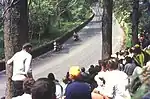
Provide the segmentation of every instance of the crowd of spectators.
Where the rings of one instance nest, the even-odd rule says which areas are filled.
[[[92,65],[88,68],[83,68],[85,67],[80,68],[80,66],[71,66],[65,77],[63,78],[62,83],[58,81],[55,77],[53,73],[49,73],[47,77],[43,78],[40,78],[35,81],[32,77],[27,77],[23,82],[23,91],[22,95],[16,96],[11,99],[150,99],[150,78],[149,80],[150,74],[150,45],[149,40],[146,39],[142,33],[139,38],[140,43],[130,48],[127,48],[116,53],[109,58],[107,59],[102,60],[98,60],[98,65]]]

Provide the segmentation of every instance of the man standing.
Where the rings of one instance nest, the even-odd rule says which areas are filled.
[[[30,53],[32,49],[32,45],[29,43],[27,43],[23,45],[22,50],[18,52],[9,60],[7,62],[8,65],[12,63],[13,63],[13,74],[12,78],[13,86],[13,96],[11,97],[14,97],[22,95],[24,93],[23,90],[23,82],[28,76],[29,78],[29,73],[31,73],[31,66],[30,68],[32,57]]]

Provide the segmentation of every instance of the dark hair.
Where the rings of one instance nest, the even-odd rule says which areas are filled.
[[[25,43],[22,47],[22,49],[24,49],[32,47],[32,44],[30,43]]]
[[[51,81],[50,83],[48,78],[39,78],[34,84],[31,90],[32,95],[32,99],[53,99],[53,92],[54,94],[53,89],[53,85]]]
[[[55,79],[55,77],[53,73],[49,73],[48,75],[48,79],[54,81]]]
[[[31,94],[31,89],[33,85],[35,82],[36,81],[32,78],[28,78],[24,80],[26,81],[23,82],[23,87],[24,93]]]
[[[112,58],[108,61],[109,69],[114,70],[118,69],[118,60],[114,58]]]
[[[96,73],[100,72],[101,70],[101,66],[96,65],[95,68]]]
[[[125,57],[127,63],[132,63],[132,58],[130,57]]]
[[[85,68],[83,66],[81,69],[82,72],[85,72]]]
[[[3,99],[5,99],[5,97],[0,98]]]
[[[94,65],[90,65],[90,68],[94,68]]]

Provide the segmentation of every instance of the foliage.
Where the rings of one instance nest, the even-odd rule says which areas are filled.
[[[33,44],[37,46],[37,45],[42,44],[48,42],[53,39],[61,35],[74,27],[78,25],[89,17],[91,13],[90,6],[92,2],[92,0],[28,0],[29,10],[29,36],[30,40]],[[3,51],[3,29],[2,18],[0,18],[0,56],[2,56],[1,54]],[[0,9],[0,16],[2,16],[2,9]]]
[[[118,20],[124,29],[124,30],[126,34],[126,43],[127,47],[130,47],[131,45],[131,36],[132,38],[131,31],[131,18],[132,6],[133,0],[115,0],[114,3],[114,12],[115,16]],[[148,4],[147,6],[145,3],[144,4],[142,0],[140,0],[139,13],[139,33],[143,32],[144,31],[150,32],[150,20],[149,22],[150,18],[150,14],[149,14],[150,12],[148,8]]]
[[[116,18],[117,18],[119,22],[123,28],[126,34],[126,46],[129,47],[131,46],[131,34],[130,36],[131,32],[131,17],[132,5],[132,1],[130,0],[125,0],[127,1],[123,0],[118,0],[114,2],[114,11],[113,9]]]
[[[86,19],[88,14],[91,13],[88,11],[90,11],[89,7],[85,0],[32,0],[29,5],[30,5],[29,8],[30,13],[29,14],[30,32],[30,37],[31,39],[35,38],[36,39],[38,38],[39,40],[44,37],[49,37],[54,33],[66,32],[67,30],[66,28],[70,29],[66,26],[71,23],[74,27],[74,22],[80,22]],[[65,26],[65,30],[64,28]]]

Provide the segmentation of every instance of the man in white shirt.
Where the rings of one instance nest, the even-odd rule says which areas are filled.
[[[32,55],[30,53],[32,49],[32,45],[29,43],[27,43],[23,45],[22,50],[16,53],[15,54],[11,59],[7,61],[7,63],[8,65],[12,63],[13,63],[13,74],[12,78],[13,84],[13,97],[19,96],[23,94],[23,81],[30,75],[28,75],[31,70],[30,63],[31,65]]]
[[[108,62],[109,71],[101,73],[99,73],[95,78],[95,80],[98,80],[99,77],[99,81],[101,77],[102,78],[106,81],[105,82],[103,86],[100,90],[98,88],[97,91],[99,91],[99,93],[110,98],[117,99],[131,99],[129,92],[126,88],[127,84],[128,86],[128,81],[127,77],[128,78],[127,74],[124,73],[124,72],[117,70],[118,66],[117,60],[115,59],[110,59]]]

